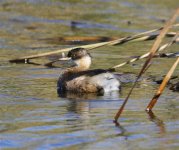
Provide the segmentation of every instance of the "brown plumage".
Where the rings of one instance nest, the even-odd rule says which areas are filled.
[[[59,78],[58,83],[58,93],[64,93],[68,91],[82,93],[103,93],[107,91],[114,90],[119,90],[120,83],[115,77],[109,70],[97,69],[92,70],[88,70],[91,64],[91,58],[89,54],[85,49],[81,48],[78,48],[73,50],[68,53],[68,57],[72,57],[71,58],[76,64],[76,66],[74,67],[69,68],[63,71]]]

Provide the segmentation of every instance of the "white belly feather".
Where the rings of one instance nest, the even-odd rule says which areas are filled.
[[[101,73],[103,74],[96,75],[92,77],[89,78],[89,82],[97,85],[98,86],[102,87],[104,91],[104,92],[117,91],[119,90],[120,86],[120,81],[116,79],[114,75],[110,73]]]

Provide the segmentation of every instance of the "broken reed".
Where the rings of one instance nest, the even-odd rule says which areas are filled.
[[[176,68],[179,62],[179,57],[178,57],[174,64],[172,66],[167,74],[160,85],[160,86],[152,99],[148,105],[146,109],[147,112],[148,110],[148,112],[152,110],[152,109],[156,103],[158,99],[162,93],[167,84]]]
[[[164,37],[168,31],[172,26],[172,25],[175,21],[177,17],[179,14],[179,7],[169,21],[168,20],[164,27],[161,31],[159,35],[155,41],[150,51],[149,50],[149,55],[143,66],[136,79],[132,87],[127,96],[122,105],[119,109],[114,118],[115,119],[114,122],[118,122],[117,121],[122,113],[127,102],[132,92],[135,87],[137,82],[139,79],[145,72],[149,67],[151,61],[157,51],[158,50],[161,43]]]
[[[115,69],[121,67],[127,64],[129,64],[144,58],[148,57],[150,53],[149,52],[142,55],[127,61],[120,64],[116,65],[111,68]],[[175,37],[171,40],[172,41],[163,45],[158,48],[157,52],[160,52],[164,50],[170,46],[175,43],[178,38],[179,32],[175,35]]]

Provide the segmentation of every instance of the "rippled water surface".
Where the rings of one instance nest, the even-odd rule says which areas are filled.
[[[154,109],[154,114],[147,114],[144,110],[158,85],[151,81],[143,81],[139,83],[131,96],[123,114],[120,119],[120,125],[116,126],[113,122],[113,117],[122,103],[132,85],[130,83],[124,85],[120,94],[116,93],[110,93],[103,96],[89,95],[78,96],[74,95],[69,95],[65,98],[58,97],[56,90],[56,84],[61,68],[49,68],[41,66],[22,64],[9,64],[8,60],[17,57],[51,51],[72,46],[67,44],[60,44],[58,40],[52,40],[59,37],[80,36],[95,36],[122,37],[160,27],[173,13],[178,4],[178,0],[169,0],[155,1],[147,0],[143,1],[131,0],[1,0],[0,3],[0,149],[30,149],[39,150],[62,149],[75,150],[79,149],[92,150],[100,150],[119,149],[123,150],[154,149],[170,149],[175,150],[179,149],[179,93],[173,92],[167,88]],[[139,42],[127,44],[120,46],[110,46],[103,48],[96,49],[91,52],[94,60],[92,68],[107,68],[129,59],[129,56],[135,56],[147,52],[152,45],[153,41],[148,42]],[[164,75],[175,60],[175,58],[169,59],[154,59],[154,64],[149,70],[147,75]],[[135,65],[129,65],[119,69],[118,72],[128,72],[137,73],[141,67],[141,63],[135,63]],[[178,51],[178,44],[168,48],[172,51]],[[44,64],[46,60],[43,59],[38,61]],[[176,69],[175,74],[179,74],[179,69]]]

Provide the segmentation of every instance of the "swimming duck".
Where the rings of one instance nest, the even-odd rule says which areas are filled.
[[[113,70],[109,69],[107,70],[101,69],[97,69],[89,70],[90,67],[92,62],[91,57],[91,55],[83,48],[77,48],[70,51],[69,52],[67,56],[68,57],[74,62],[75,66],[68,68],[62,72],[59,78],[57,86],[58,92],[60,94],[62,94],[69,91],[69,92],[82,93],[99,93],[103,94],[107,92],[115,91],[119,91],[120,89],[121,84],[117,77],[113,74]]]

